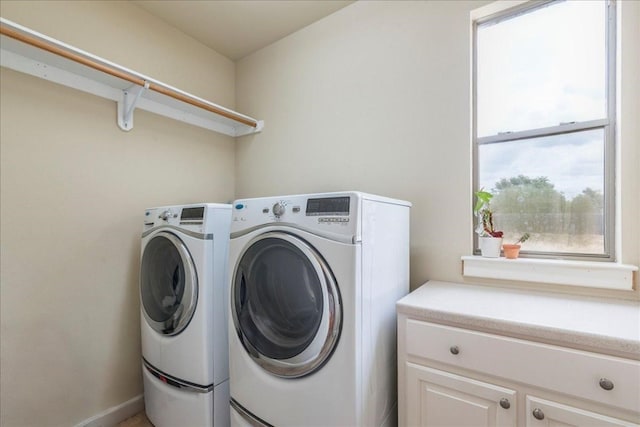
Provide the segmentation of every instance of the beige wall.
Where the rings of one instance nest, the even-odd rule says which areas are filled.
[[[236,196],[243,197],[355,189],[409,200],[413,203],[411,226],[411,284],[413,289],[429,279],[462,281],[460,257],[472,252],[471,213],[470,85],[470,10],[485,5],[488,1],[360,1],[238,62],[237,67],[237,108],[245,113],[265,120],[265,129],[261,134],[240,138],[236,153]],[[622,183],[623,262],[640,264],[638,217],[639,195],[638,102],[640,96],[638,54],[639,2],[624,1],[625,14],[622,45],[624,50],[622,115],[624,119],[622,157]]]
[[[225,202],[234,199],[234,140],[228,137],[142,111],[135,112],[135,128],[126,134],[117,128],[115,103],[3,68],[1,72],[1,170],[1,277],[0,426],[71,426],[142,393],[138,285],[141,222],[145,207],[202,201]],[[234,100],[234,63],[162,23],[128,2],[15,2],[1,1],[1,16],[232,109]]]
[[[0,76],[1,270],[0,424],[4,426],[31,425],[72,425],[141,394],[138,285],[140,219],[144,207],[173,203],[229,200],[236,197],[357,189],[412,201],[411,285],[415,287],[428,279],[461,280],[459,257],[471,252],[469,105],[469,11],[487,1],[413,2],[359,2],[238,62],[234,89],[234,64],[126,2],[1,1],[1,16],[220,104],[236,109],[266,121],[265,132],[234,141],[230,138],[141,111],[136,112],[134,129],[128,134],[117,129],[114,103],[5,69]],[[622,118],[622,210],[624,262],[640,264],[640,228],[637,215],[640,205],[639,51],[640,3],[625,1]]]

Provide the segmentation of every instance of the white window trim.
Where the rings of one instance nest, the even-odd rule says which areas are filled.
[[[629,291],[633,289],[638,268],[637,266],[612,263],[524,258],[513,259],[499,258],[489,258],[478,256],[462,256],[463,276],[468,277],[523,282],[538,283]]]

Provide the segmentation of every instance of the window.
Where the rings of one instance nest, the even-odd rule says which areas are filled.
[[[515,241],[525,232],[532,236],[522,248],[524,256],[614,260],[614,226],[615,44],[615,1],[594,0],[530,2],[474,21],[473,102],[474,190],[482,189],[493,193],[492,205],[496,227],[504,232],[504,242]]]

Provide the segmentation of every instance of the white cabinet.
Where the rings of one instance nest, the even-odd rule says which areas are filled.
[[[531,396],[526,396],[526,427],[561,426],[589,426],[598,427],[631,426],[635,424],[583,409]]]
[[[639,361],[508,337],[424,321],[416,316],[400,312],[398,318],[399,426],[520,426],[524,427],[563,426],[637,426],[640,421],[640,365]]]
[[[492,426],[516,426],[516,391],[486,383],[469,378],[407,362],[406,369],[407,405],[406,418],[407,425],[418,426],[448,426],[452,427],[467,426],[487,427]]]

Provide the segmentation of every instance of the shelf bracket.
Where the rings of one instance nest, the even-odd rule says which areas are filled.
[[[150,83],[146,79],[143,86],[134,85],[123,90],[121,100],[117,102],[117,108],[118,126],[124,131],[130,131],[133,127],[133,113],[140,98],[145,90],[149,88]]]

